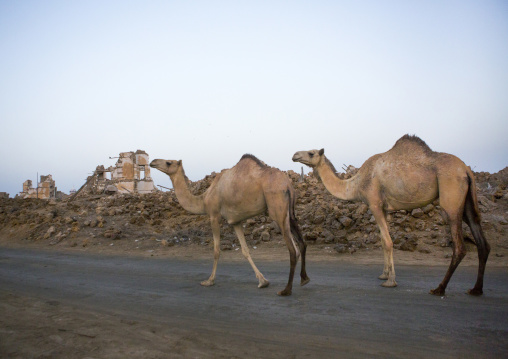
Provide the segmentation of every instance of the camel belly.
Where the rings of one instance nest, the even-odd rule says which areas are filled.
[[[258,198],[253,200],[247,201],[233,201],[228,203],[223,201],[220,212],[223,218],[225,218],[229,224],[235,224],[265,212],[267,208],[265,202],[263,198]]]
[[[382,186],[385,209],[389,211],[400,210],[409,210],[427,205],[438,198],[438,184],[436,179],[429,179],[426,181],[420,181],[416,180],[410,181],[400,178],[396,178],[391,182],[390,186]]]

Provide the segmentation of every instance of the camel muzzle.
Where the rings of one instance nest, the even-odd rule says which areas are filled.
[[[302,157],[297,153],[296,152],[292,158],[293,163],[294,162],[298,162]]]

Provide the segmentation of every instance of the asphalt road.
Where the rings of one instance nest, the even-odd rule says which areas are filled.
[[[93,312],[110,312],[128,318],[186,329],[221,340],[233,342],[238,346],[255,344],[257,348],[281,357],[305,358],[310,357],[429,358],[497,358],[508,357],[508,268],[487,268],[483,297],[471,297],[464,292],[473,285],[476,278],[476,267],[459,267],[448,286],[445,298],[428,295],[429,289],[436,287],[445,273],[446,267],[397,266],[397,288],[382,288],[377,277],[382,269],[378,266],[354,265],[338,262],[307,263],[311,282],[306,286],[295,285],[291,297],[280,297],[275,294],[287,283],[288,261],[255,261],[259,268],[271,282],[270,288],[260,289],[247,261],[220,262],[215,287],[203,287],[198,284],[210,274],[212,260],[182,260],[75,254],[0,248],[0,287],[2,291],[75,305]]]

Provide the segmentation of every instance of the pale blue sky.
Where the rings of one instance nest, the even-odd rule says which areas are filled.
[[[433,150],[455,154],[476,171],[498,172],[508,164],[508,1],[128,1],[0,1],[0,152],[4,161],[0,189],[14,196],[27,178],[36,181],[36,174],[52,174],[60,191],[79,188],[98,164],[113,165],[119,152],[146,150],[151,158],[182,159],[189,178],[195,181],[214,171],[232,167],[244,153],[252,153],[270,165],[286,170],[300,171],[301,165],[290,161],[294,151],[322,148],[338,169],[344,164],[359,166],[371,155],[389,150],[397,139],[407,133],[419,135]],[[155,182],[170,188],[168,176],[152,171]]]

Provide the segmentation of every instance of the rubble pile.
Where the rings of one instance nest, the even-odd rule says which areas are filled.
[[[213,241],[208,217],[204,215],[193,215],[184,210],[172,190],[145,194],[123,193],[92,195],[71,199],[25,199],[0,197],[0,237],[14,240],[45,241],[49,245],[91,246],[96,245],[113,245],[119,241],[128,242],[138,248],[195,244],[209,246]],[[297,194],[296,214],[304,237],[308,244],[332,248],[339,253],[353,253],[359,250],[381,247],[379,231],[368,206],[359,202],[342,201],[332,196],[312,173],[304,176],[289,170],[288,175],[291,179]],[[450,246],[448,228],[440,214],[439,200],[427,206],[410,211],[397,211],[387,216],[395,249],[428,253],[436,246]],[[496,242],[499,247],[508,249],[508,239],[506,235],[508,212],[508,167],[496,174],[476,173],[479,205],[482,213],[483,228],[489,241]],[[246,239],[253,246],[268,244],[284,244],[278,227],[266,214],[251,218],[244,223]],[[239,246],[232,227],[224,221],[221,230],[221,246],[223,250],[232,249]],[[217,175],[213,173],[199,181],[190,183],[191,191],[196,195],[205,192]],[[351,166],[339,177],[348,178],[358,170]],[[474,243],[468,228],[464,225],[466,239]]]

